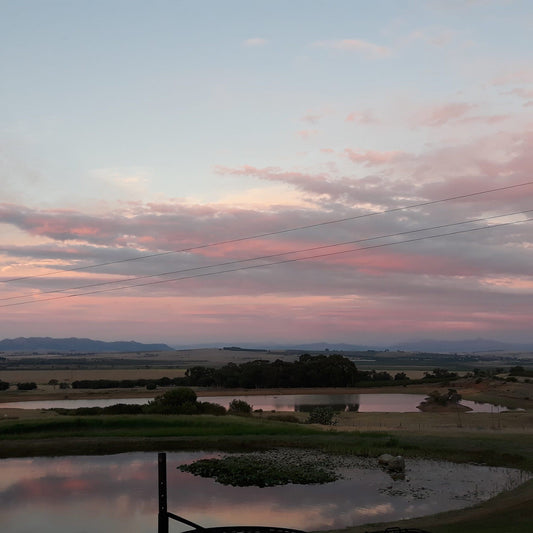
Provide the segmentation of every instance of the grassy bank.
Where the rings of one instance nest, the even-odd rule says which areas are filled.
[[[91,417],[59,416],[0,420],[0,457],[25,457],[37,455],[78,455],[107,454],[131,451],[169,451],[207,449],[230,451],[258,450],[279,447],[312,448],[335,454],[349,454],[375,457],[383,453],[413,457],[433,458],[519,468],[533,472],[533,434],[508,428],[504,431],[478,431],[467,428],[447,428],[429,433],[410,431],[402,425],[406,415],[397,414],[394,430],[364,431],[353,428],[346,430],[275,421],[257,417],[215,416],[132,415]],[[435,516],[413,519],[397,525],[421,528],[436,533],[488,532],[511,533],[530,533],[532,525],[530,511],[533,501],[533,481],[514,490],[500,495],[489,502],[467,509]],[[359,533],[384,529],[386,525],[374,525],[346,529],[344,533]],[[441,415],[428,415],[428,420],[432,417],[443,419]],[[384,421],[384,415],[373,415]],[[522,418],[529,415],[511,415]]]
[[[39,447],[45,446],[55,455],[70,454],[72,445],[78,440],[83,442],[88,454],[92,453],[91,442],[100,450],[102,442],[116,440],[123,443],[123,451],[138,449],[137,440],[145,447],[151,447],[150,442],[163,439],[174,449],[184,446],[188,448],[200,442],[205,446],[223,442],[232,447],[259,447],[286,446],[319,448],[332,453],[344,453],[368,456],[376,456],[382,453],[453,460],[459,462],[476,462],[499,466],[511,466],[533,471],[533,434],[463,432],[456,434],[439,435],[431,434],[418,434],[408,431],[342,431],[316,426],[275,421],[264,418],[235,416],[145,415],[118,415],[114,416],[70,416],[36,419],[0,420],[0,457],[12,456],[12,449],[18,449],[16,455],[34,455]]]

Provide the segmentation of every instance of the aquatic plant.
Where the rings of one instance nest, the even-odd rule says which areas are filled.
[[[197,476],[214,478],[218,482],[225,485],[240,486],[252,486],[265,487],[289,484],[320,484],[335,481],[338,477],[334,470],[318,466],[315,461],[300,458],[291,461],[286,458],[282,461],[269,457],[265,457],[258,454],[228,456],[221,458],[202,459],[187,465],[180,465],[179,469]]]

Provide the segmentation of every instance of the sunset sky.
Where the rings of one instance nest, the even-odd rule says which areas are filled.
[[[419,338],[462,339],[480,337],[519,342],[533,342],[533,4],[530,0],[331,0],[223,0],[0,0],[0,339],[22,336],[82,337],[190,344],[338,342],[381,345]]]

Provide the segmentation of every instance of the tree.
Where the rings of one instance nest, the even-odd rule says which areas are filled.
[[[436,403],[445,406],[449,404],[457,404],[461,401],[462,397],[455,389],[448,389],[448,392],[442,394],[436,390],[431,392],[426,400],[430,403]]]
[[[512,376],[520,376],[525,374],[525,368],[522,366],[518,365],[510,368],[509,373]]]
[[[192,389],[185,387],[177,387],[166,392],[161,396],[158,397],[147,405],[146,410],[149,412],[163,414],[192,414],[198,410],[196,393]]]
[[[329,407],[325,406],[326,407],[315,407],[310,413],[306,423],[311,424],[332,425],[336,425],[337,421],[334,410]]]
[[[54,391],[56,387],[59,383],[60,382],[56,379],[50,379],[48,383],[48,385],[54,386],[53,387]]]
[[[250,415],[252,412],[252,406],[245,401],[237,399],[234,399],[230,402],[228,410],[229,414],[245,415]]]
[[[190,368],[186,369],[185,375],[187,379],[189,384],[193,386],[198,386],[207,387],[215,385],[215,369],[210,367],[195,366]]]
[[[33,390],[37,388],[37,386],[35,382],[25,382],[21,383],[17,383],[17,389],[20,390]]]

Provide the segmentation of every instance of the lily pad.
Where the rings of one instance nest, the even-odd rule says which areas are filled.
[[[334,470],[322,467],[313,462],[299,459],[292,461],[281,461],[268,457],[263,457],[257,454],[249,454],[199,460],[187,465],[180,465],[179,469],[199,476],[213,478],[218,482],[225,485],[266,487],[289,484],[321,484],[331,482],[340,479]]]

